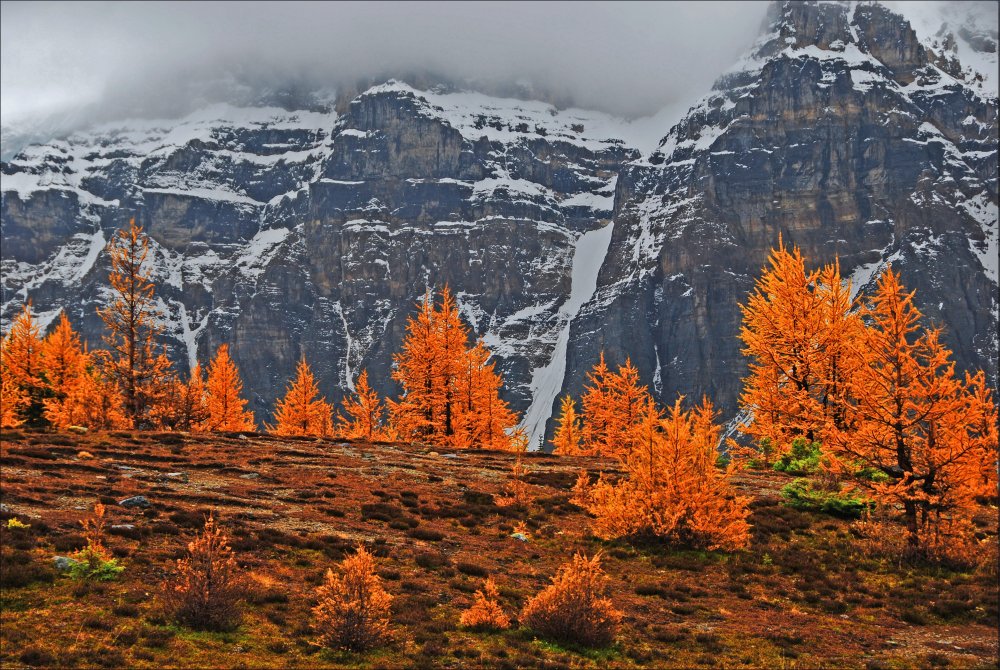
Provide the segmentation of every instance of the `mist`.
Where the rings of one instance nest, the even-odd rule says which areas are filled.
[[[397,3],[11,3],[2,3],[2,77],[0,99],[3,127],[28,126],[56,116],[71,124],[134,115],[174,117],[207,102],[293,82],[301,85],[337,87],[363,79],[415,72],[431,73],[460,82],[515,84],[546,93],[550,101],[632,117],[650,115],[663,108],[700,97],[755,39],[766,11],[766,2],[662,3],[457,3],[453,2]]]

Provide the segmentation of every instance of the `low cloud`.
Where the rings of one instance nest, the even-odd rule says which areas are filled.
[[[562,102],[628,116],[641,116],[694,99],[706,92],[717,75],[730,66],[757,36],[766,11],[766,2],[658,3],[456,3],[452,2],[348,3],[69,3],[3,3],[2,8],[2,121],[5,128],[26,125],[53,114],[95,120],[137,112],[164,116],[182,113],[203,102],[231,95],[234,88],[278,86],[290,81],[338,86],[360,79],[413,72],[432,72],[455,80],[528,84]]]

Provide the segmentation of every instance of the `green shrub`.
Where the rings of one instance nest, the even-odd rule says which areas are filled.
[[[805,437],[799,437],[794,439],[791,445],[791,451],[780,458],[773,464],[773,469],[795,475],[803,475],[815,473],[819,469],[821,453],[819,442],[809,442]]]
[[[860,467],[855,473],[855,477],[861,480],[879,483],[890,481],[890,476],[881,470],[870,467]]]
[[[810,480],[804,479],[796,479],[781,490],[781,494],[787,505],[795,509],[821,512],[844,518],[860,518],[866,509],[874,509],[874,503],[870,500],[852,492],[838,491],[828,491],[815,488]]]
[[[117,559],[108,557],[106,553],[87,547],[79,552],[75,557],[75,562],[70,565],[69,572],[70,576],[77,580],[111,581],[116,579],[124,570],[124,566],[120,565]]]
[[[763,438],[759,441],[757,450],[759,457],[750,458],[747,463],[747,466],[752,469],[759,469],[766,468],[774,451],[773,444],[769,438]]]

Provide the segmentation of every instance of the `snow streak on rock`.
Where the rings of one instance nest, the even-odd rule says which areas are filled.
[[[560,309],[559,317],[563,322],[552,357],[547,365],[533,370],[531,383],[532,401],[520,425],[529,435],[529,449],[536,450],[541,448],[545,433],[547,422],[551,415],[555,399],[563,385],[566,369],[566,357],[571,325],[580,310],[593,296],[597,286],[597,278],[607,253],[614,227],[613,223],[584,234],[576,242],[572,268],[570,296]]]

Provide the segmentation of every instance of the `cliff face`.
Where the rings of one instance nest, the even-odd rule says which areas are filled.
[[[151,235],[166,344],[181,367],[229,342],[259,417],[266,417],[304,352],[328,397],[337,401],[365,368],[381,392],[396,392],[389,373],[412,307],[428,288],[449,283],[467,320],[497,356],[514,406],[527,414],[525,425],[540,439],[558,392],[578,392],[602,348],[615,363],[629,354],[660,399],[707,393],[731,415],[745,364],[738,350],[739,308],[779,233],[818,263],[840,256],[842,269],[862,289],[892,260],[930,317],[945,324],[960,367],[985,367],[996,379],[997,94],[959,58],[972,42],[987,50],[990,33],[920,37],[907,21],[879,5],[774,4],[762,36],[749,54],[646,155],[636,125],[606,115],[530,102],[390,82],[334,98],[304,95],[300,108],[213,106],[180,120],[121,122],[27,149],[2,165],[3,313],[5,324],[28,296],[44,323],[64,307],[94,345],[102,332],[94,310],[104,299],[108,266],[104,245],[133,212]]]
[[[609,225],[618,171],[641,154],[618,137],[630,129],[626,122],[600,114],[471,93],[440,94],[389,81],[320,111],[217,106],[172,123],[128,122],[27,149],[3,167],[4,317],[10,317],[29,294],[43,322],[49,322],[63,305],[95,345],[102,327],[94,314],[108,270],[104,245],[133,212],[153,240],[151,266],[157,280],[167,347],[178,362],[206,359],[223,342],[230,343],[259,416],[268,416],[302,352],[308,356],[328,397],[338,400],[365,368],[381,392],[396,392],[390,377],[392,356],[400,347],[408,315],[427,289],[448,284],[456,294],[464,316],[495,353],[508,380],[509,398],[521,411],[532,401],[532,370],[547,366],[572,315],[563,310],[571,293],[577,241]],[[594,277],[603,254],[589,265]]]
[[[856,289],[864,289],[892,261],[930,319],[948,326],[947,339],[961,368],[986,368],[996,380],[997,340],[997,102],[955,67],[950,75],[937,65],[942,59],[923,45],[907,21],[878,5],[773,4],[765,33],[742,63],[718,80],[715,90],[670,131],[657,152],[626,167],[618,183],[611,253],[602,270],[596,298],[572,327],[569,388],[576,391],[598,348],[614,351],[616,360],[629,354],[664,397],[708,394],[726,408],[734,407],[745,362],[740,353],[738,304],[744,301],[779,234],[818,265],[838,258]]]

